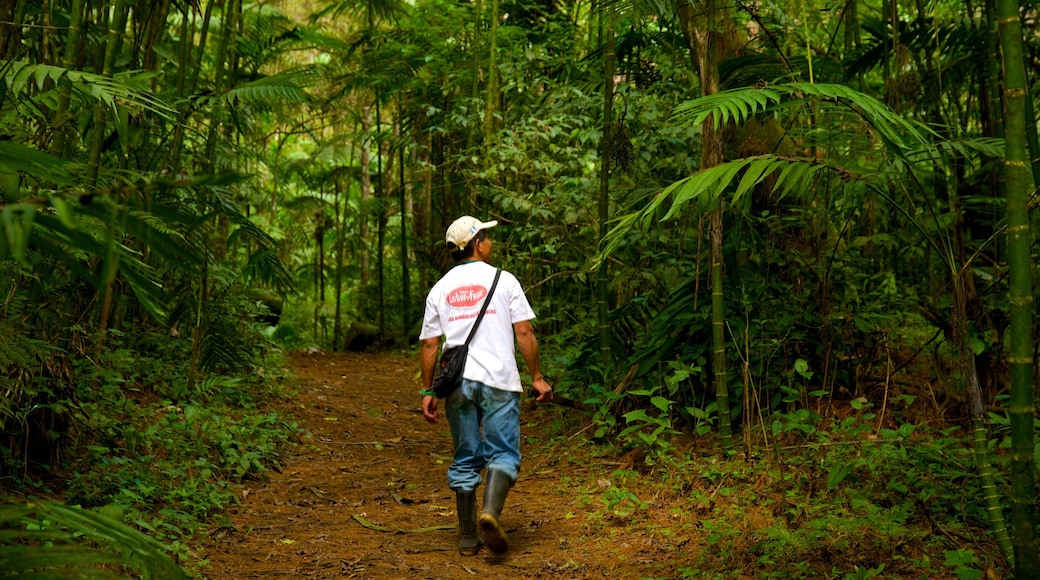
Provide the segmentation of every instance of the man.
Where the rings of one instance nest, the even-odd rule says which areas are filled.
[[[448,471],[448,485],[455,492],[459,525],[459,553],[466,555],[476,555],[481,541],[498,555],[507,552],[508,543],[499,519],[507,493],[518,477],[520,462],[520,396],[523,390],[515,356],[514,339],[530,373],[537,402],[552,400],[552,390],[540,372],[538,345],[531,323],[535,316],[521,286],[513,274],[503,271],[486,312],[470,344],[461,386],[444,400],[455,449],[454,459]],[[447,349],[464,343],[491,287],[497,270],[491,265],[492,242],[486,230],[497,225],[497,221],[483,222],[471,216],[463,216],[454,221],[446,231],[446,240],[456,265],[437,282],[428,294],[420,337],[421,347],[422,409],[427,422],[436,423],[438,416],[438,401],[431,390],[442,335]],[[476,515],[476,489],[481,482],[481,470],[487,470],[482,509],[478,519]]]

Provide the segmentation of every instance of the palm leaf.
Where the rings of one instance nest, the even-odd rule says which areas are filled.
[[[63,159],[24,145],[9,141],[0,141],[0,166],[5,166],[13,171],[45,181],[60,185],[73,185],[73,173],[78,166]]]
[[[808,191],[819,172],[827,171],[838,175],[844,180],[858,179],[844,167],[830,164],[817,158],[802,158],[771,155],[763,155],[727,162],[701,171],[671,184],[655,195],[642,209],[619,218],[604,240],[601,256],[597,257],[596,262],[617,250],[630,236],[633,229],[647,229],[662,211],[667,208],[661,220],[671,219],[691,202],[700,201],[707,205],[728,194],[730,204],[741,205],[751,192],[768,178],[776,174],[773,192],[781,198],[793,192]]]
[[[51,65],[39,64],[18,60],[0,60],[0,80],[11,93],[18,95],[27,93],[31,90],[42,92],[50,89],[50,83],[56,84],[64,80],[68,81],[72,96],[81,102],[103,102],[114,111],[125,109],[147,110],[169,119],[173,118],[174,110],[150,91],[138,84],[143,75],[133,72],[119,74],[112,77],[78,71]]]
[[[259,281],[265,286],[273,289],[283,296],[295,288],[295,279],[278,255],[277,249],[270,247],[263,247],[252,253],[244,270],[244,274],[250,279]]]
[[[187,574],[168,557],[166,548],[156,540],[127,525],[94,512],[51,502],[34,501],[24,504],[0,505],[0,525],[6,529],[0,539],[0,570],[23,577],[42,578],[119,578],[142,577],[175,580],[188,578]],[[133,576],[112,571],[113,565],[135,572]]]
[[[305,104],[309,102],[310,98],[304,89],[312,83],[315,76],[314,71],[305,68],[305,70],[287,71],[241,84],[213,98],[214,104],[231,106],[242,104],[271,106],[279,103],[290,102]]]
[[[340,0],[330,2],[313,16],[311,20],[317,20],[329,17],[335,19],[347,15],[358,17],[363,17],[366,23],[371,26],[380,21],[393,22],[408,12],[409,3],[399,0],[366,0],[362,2],[355,0]]]
[[[710,120],[718,127],[731,121],[744,122],[751,116],[782,104],[786,99],[799,108],[807,104],[809,98],[827,101],[838,105],[862,120],[886,147],[889,154],[903,158],[911,148],[928,148],[931,140],[940,138],[934,131],[921,124],[903,118],[877,99],[843,85],[820,83],[791,83],[760,88],[750,87],[724,91],[688,101],[676,107],[673,117],[674,122],[698,125]]]

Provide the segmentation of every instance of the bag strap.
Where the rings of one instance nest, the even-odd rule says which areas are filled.
[[[463,346],[468,346],[485,314],[497,285],[501,274],[501,269],[497,269],[493,283],[483,304],[480,312],[474,323],[474,324]]]

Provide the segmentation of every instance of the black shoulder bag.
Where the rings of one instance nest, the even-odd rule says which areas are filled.
[[[468,356],[468,346],[485,314],[495,290],[501,273],[500,268],[496,273],[493,283],[484,302],[480,312],[464,344],[450,348],[444,350],[440,358],[432,384],[432,390],[438,398],[446,398],[460,386],[464,369]]]

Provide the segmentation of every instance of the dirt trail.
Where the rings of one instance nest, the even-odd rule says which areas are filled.
[[[281,472],[271,473],[267,481],[248,483],[240,505],[229,510],[230,526],[216,531],[202,555],[212,563],[206,574],[212,579],[265,578],[610,578],[678,577],[676,570],[689,555],[682,552],[691,539],[653,533],[670,523],[677,530],[674,512],[661,509],[659,525],[647,520],[636,527],[592,515],[617,464],[581,459],[582,452],[565,439],[550,440],[543,427],[567,411],[554,406],[538,408],[526,400],[522,412],[524,462],[520,479],[508,497],[502,520],[509,534],[511,552],[499,559],[483,550],[473,558],[457,554],[454,494],[447,488],[445,472],[453,451],[445,419],[432,426],[421,417],[416,380],[417,362],[400,354],[297,354],[292,357],[294,372],[301,380],[299,396],[286,409],[310,435],[287,459]]]

